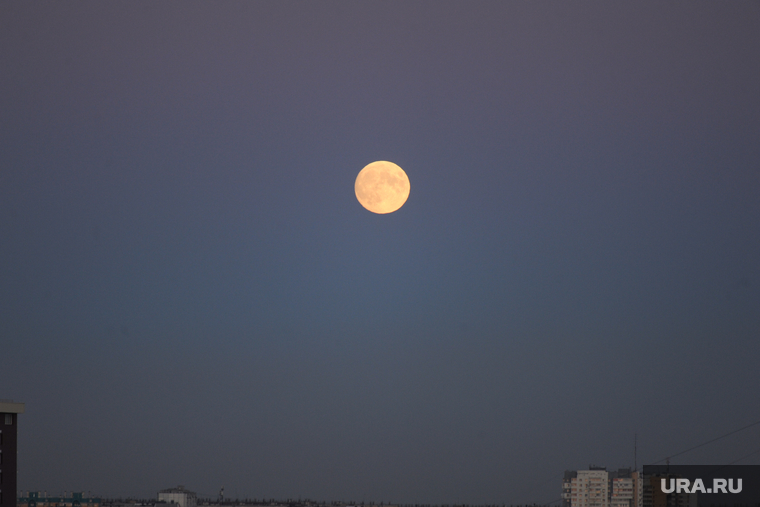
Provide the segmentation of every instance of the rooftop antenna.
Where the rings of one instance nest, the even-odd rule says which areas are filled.
[[[637,464],[637,435],[635,432],[634,437],[634,470],[637,471],[638,471]]]

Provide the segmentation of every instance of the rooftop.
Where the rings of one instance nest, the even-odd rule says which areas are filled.
[[[0,400],[0,413],[24,413],[25,409],[25,404],[12,401],[13,400]]]

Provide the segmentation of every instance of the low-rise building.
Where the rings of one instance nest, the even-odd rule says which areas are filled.
[[[158,493],[158,501],[162,502],[178,504],[181,507],[197,507],[197,497],[196,493],[187,490],[181,485],[173,488],[162,490]]]

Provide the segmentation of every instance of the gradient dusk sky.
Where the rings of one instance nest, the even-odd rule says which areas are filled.
[[[173,2],[1,2],[0,15],[0,397],[27,403],[19,422],[19,489],[150,497],[177,484],[213,497],[223,485],[227,496],[418,503],[546,503],[559,499],[564,469],[633,466],[636,434],[639,467],[760,419],[760,2],[565,2],[535,1]],[[357,172],[376,159],[401,165],[411,179],[411,196],[399,212],[378,216],[362,208],[352,191]],[[677,464],[726,464],[760,449],[760,425],[672,460]],[[738,464],[760,464],[759,453]]]

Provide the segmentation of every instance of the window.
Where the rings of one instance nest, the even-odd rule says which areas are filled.
[[[13,423],[13,414],[5,414],[5,424],[8,425],[12,425]]]

